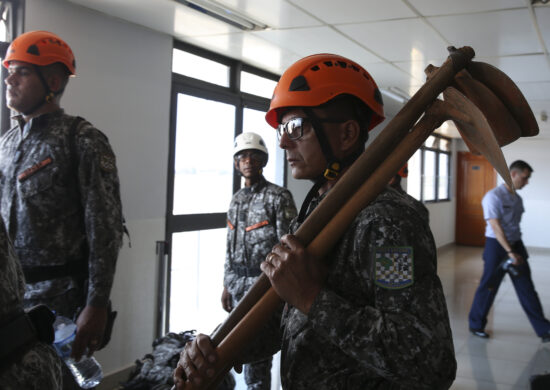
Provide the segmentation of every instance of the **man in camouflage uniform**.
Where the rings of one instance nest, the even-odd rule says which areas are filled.
[[[262,169],[268,162],[268,151],[262,138],[254,133],[248,132],[236,136],[234,150],[234,162],[236,170],[243,176],[245,187],[234,194],[227,214],[228,226],[226,259],[224,269],[224,289],[222,295],[222,306],[229,313],[261,274],[260,264],[282,235],[288,233],[290,222],[296,215],[296,209],[292,196],[288,190],[267,181],[262,174]],[[244,366],[245,381],[249,389],[271,389],[271,357]]]
[[[340,389],[420,389],[433,390],[448,389],[455,377],[456,367],[452,337],[442,286],[436,272],[437,262],[434,241],[428,224],[412,201],[392,189],[386,189],[368,206],[360,212],[324,260],[312,257],[294,235],[285,235],[261,265],[275,290],[286,303],[280,326],[266,327],[260,341],[242,353],[243,361],[282,349],[281,374],[283,388],[327,390]],[[292,65],[280,78],[265,120],[278,130],[281,148],[285,149],[294,178],[316,181],[291,229],[293,231],[327,194],[341,175],[363,150],[368,131],[384,119],[381,95],[370,75],[357,63],[338,55],[320,54],[307,57]],[[210,370],[218,357],[207,336],[199,335],[184,351],[174,375],[181,390],[185,377],[195,384],[214,374]]]
[[[6,98],[8,107],[20,114],[15,117],[17,124],[0,139],[1,210],[3,221],[23,267],[27,284],[24,299],[25,308],[41,303],[62,315],[73,318],[79,307],[83,308],[76,321],[77,329],[72,355],[78,360],[87,349],[91,355],[101,344],[107,322],[109,297],[114,277],[116,261],[122,240],[123,225],[118,176],[113,152],[106,136],[85,120],[68,115],[60,108],[60,98],[70,76],[75,74],[74,56],[69,46],[54,34],[43,31],[33,31],[22,35],[12,42],[2,63],[8,70]],[[66,378],[66,388],[71,388]]]
[[[23,314],[23,298],[25,286],[21,266],[15,254],[3,224],[0,224],[0,342],[2,350],[1,356],[10,355],[6,360],[0,359],[0,388],[4,390],[38,390],[43,389],[62,390],[61,362],[52,346],[40,341],[33,342],[29,345],[24,345],[13,351],[5,351],[6,345],[5,339],[16,335],[4,333],[15,320]]]

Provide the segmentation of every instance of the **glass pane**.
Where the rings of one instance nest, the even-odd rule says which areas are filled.
[[[436,162],[436,153],[432,151],[424,150],[424,164],[423,187],[423,200],[426,201],[435,200],[435,196]]]
[[[439,172],[438,195],[438,199],[442,200],[443,199],[449,199],[449,179],[448,175],[449,169],[449,155],[440,152],[439,157]]]
[[[223,64],[181,50],[173,49],[172,71],[183,75],[219,85],[226,87],[229,87],[229,67]]]
[[[420,187],[421,183],[421,150],[417,150],[413,156],[409,159],[408,164],[407,190],[408,194],[419,200],[421,199]]]
[[[172,235],[170,310],[169,327],[169,332],[179,332],[194,329],[204,333],[209,333],[226,318],[227,314],[222,308],[220,301],[223,287],[223,280],[226,240],[226,228],[208,230],[176,233]]]
[[[182,94],[178,94],[177,103],[176,146],[174,176],[174,202],[173,215],[187,214],[226,212],[231,198],[233,174],[232,156],[235,113],[235,106]]]
[[[450,148],[451,148],[451,144],[450,140],[442,138],[441,137],[439,144],[439,149],[443,151],[451,151]]]
[[[243,114],[243,132],[254,132],[261,136],[266,144],[269,154],[268,162],[263,171],[265,178],[269,181],[283,186],[284,152],[279,148],[275,129],[268,125],[265,119],[265,112],[262,111],[245,108]]]
[[[273,92],[277,82],[251,73],[242,71],[241,74],[241,91],[244,92],[264,97],[270,99],[272,98]]]

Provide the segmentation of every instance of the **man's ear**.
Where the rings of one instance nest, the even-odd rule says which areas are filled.
[[[59,92],[62,88],[63,84],[63,80],[61,76],[57,74],[50,74],[46,79],[47,85],[48,83],[49,89],[53,92]]]
[[[359,142],[361,131],[359,124],[356,120],[349,120],[344,122],[340,128],[339,136],[340,146],[341,151],[346,154],[353,150],[357,148],[357,143]]]

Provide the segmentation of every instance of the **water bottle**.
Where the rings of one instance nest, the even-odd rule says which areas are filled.
[[[98,385],[103,378],[102,370],[100,365],[94,357],[82,356],[78,363],[70,357],[72,346],[76,333],[76,324],[71,320],[62,316],[57,316],[54,323],[55,337],[54,346],[58,354],[64,361],[70,370],[79,386],[84,389],[89,389]]]

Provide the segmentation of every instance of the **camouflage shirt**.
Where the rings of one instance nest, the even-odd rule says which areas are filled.
[[[18,390],[25,389],[29,390],[48,389],[56,390],[61,388],[61,362],[52,347],[38,341],[20,358],[7,367],[0,367],[0,388],[4,390]],[[0,223],[0,327],[14,318],[23,311],[22,304],[24,289],[24,281],[21,267],[14,252],[3,225]]]
[[[424,214],[412,200],[388,189],[358,215],[329,255],[330,271],[326,282],[307,315],[288,305],[284,309],[279,334],[272,335],[273,344],[267,344],[268,328],[263,336],[262,352],[271,354],[278,347],[282,349],[281,372],[283,388],[327,390],[342,389],[389,389],[393,390],[418,389],[435,390],[448,389],[455,377],[456,363],[449,319],[441,283],[437,275],[437,264],[435,243]],[[248,358],[260,356],[254,346]],[[294,231],[298,227],[294,223],[290,230]]]
[[[7,132],[0,140],[1,214],[16,252],[24,268],[79,265],[87,278],[88,290],[83,292],[83,280],[68,275],[26,285],[25,302],[34,302],[56,297],[50,303],[53,309],[65,314],[63,299],[55,300],[69,292],[80,291],[81,299],[94,306],[106,306],[113,281],[117,256],[121,245],[123,228],[119,184],[114,154],[105,135],[84,120],[80,121],[76,129],[72,129],[75,118],[60,110],[34,118],[26,124],[17,116],[19,124]]]
[[[227,245],[224,280],[224,284],[235,301],[239,301],[255,281],[261,272],[259,266],[266,256],[279,241],[280,236],[288,233],[290,223],[296,215],[296,208],[292,196],[288,190],[267,181],[263,178],[250,187],[243,188],[234,194],[227,215],[228,222]],[[250,272],[250,276],[246,276],[245,272]]]

